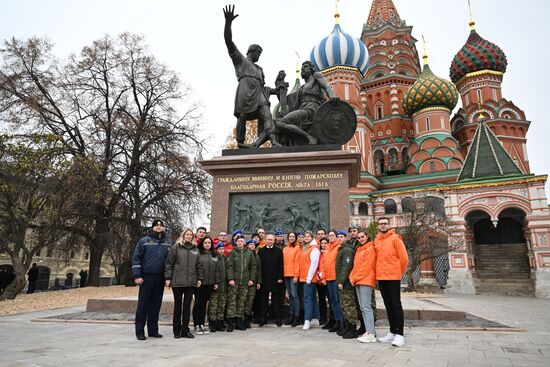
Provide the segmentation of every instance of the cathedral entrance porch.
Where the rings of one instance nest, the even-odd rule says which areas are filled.
[[[466,219],[475,239],[472,247],[475,265],[475,276],[474,280],[477,294],[498,294],[505,295],[530,296],[534,295],[534,286],[529,265],[528,250],[524,235],[525,213],[517,208],[510,208],[502,211],[496,220],[492,220],[489,214],[479,209],[469,214]]]

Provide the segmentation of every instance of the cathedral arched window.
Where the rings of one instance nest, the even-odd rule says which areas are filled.
[[[384,201],[384,210],[385,214],[396,214],[397,212],[397,206],[395,200],[391,199],[388,199]]]
[[[358,211],[360,216],[367,216],[368,214],[368,207],[366,203],[364,202],[360,202],[359,204]]]
[[[408,165],[409,159],[409,154],[408,149],[406,146],[402,151],[402,159],[405,166]]]
[[[383,105],[379,104],[381,105],[377,105],[376,110],[377,111],[376,116],[377,119],[382,119],[384,115],[383,109]]]
[[[384,164],[385,166],[384,157],[384,153],[380,150],[378,150],[374,152],[374,159],[376,174],[380,175],[384,173]]]

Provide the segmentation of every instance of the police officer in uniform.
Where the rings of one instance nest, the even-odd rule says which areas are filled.
[[[135,329],[137,340],[146,340],[144,329],[146,323],[149,337],[158,338],[163,338],[158,329],[158,322],[164,289],[164,271],[166,258],[171,244],[166,235],[163,221],[160,219],[155,219],[152,224],[152,229],[149,234],[141,239],[135,247],[132,260],[132,272],[136,283],[139,287],[138,304],[135,317]]]

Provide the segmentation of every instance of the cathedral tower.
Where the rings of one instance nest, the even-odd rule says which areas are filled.
[[[463,106],[452,119],[452,126],[453,134],[460,143],[464,155],[466,154],[477,130],[478,121],[483,119],[523,173],[530,173],[526,147],[526,136],[530,123],[526,118],[524,112],[512,102],[503,98],[501,86],[507,66],[507,57],[500,47],[482,37],[477,33],[474,20],[470,15],[470,34],[465,44],[455,56],[450,67],[450,76],[460,93]]]

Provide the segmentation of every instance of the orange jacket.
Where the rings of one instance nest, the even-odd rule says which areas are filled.
[[[375,239],[374,243],[376,252],[376,280],[401,280],[402,274],[406,271],[408,263],[408,257],[405,245],[404,244],[400,235],[396,234],[394,230],[390,230],[384,234],[380,232]]]
[[[326,278],[328,251],[327,253],[328,249],[327,247],[324,251],[321,251],[319,262],[317,277],[318,281],[322,283],[327,280]]]
[[[284,277],[294,277],[298,278],[300,274],[300,256],[301,248],[297,243],[295,246],[291,246],[289,242],[283,249],[284,274]]]
[[[339,247],[337,239],[335,242],[329,243],[325,252],[325,276],[327,281],[332,281],[336,280],[336,259]]]
[[[300,254],[299,277],[299,282],[306,282],[309,270],[311,263],[310,256],[312,251],[318,247],[314,245],[310,245],[310,247],[305,250],[301,249]],[[312,283],[318,283],[318,275],[316,271],[312,279]]]
[[[367,285],[374,288],[376,284],[376,273],[375,269],[376,261],[376,252],[374,246],[374,242],[369,242],[356,248],[356,253],[354,259],[354,265],[349,277],[349,279],[353,285]]]

